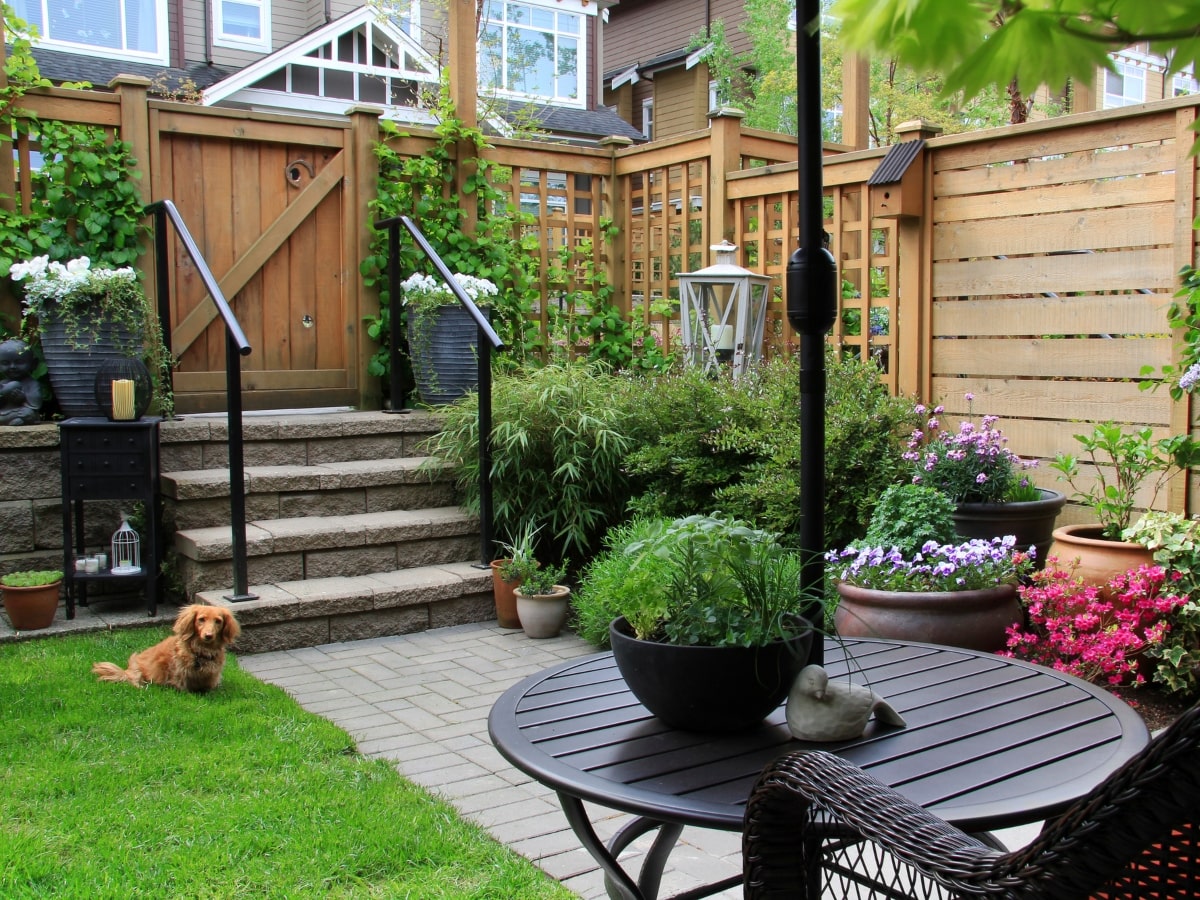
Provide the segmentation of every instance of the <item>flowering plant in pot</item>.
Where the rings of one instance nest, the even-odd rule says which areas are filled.
[[[103,415],[94,398],[96,372],[104,361],[135,358],[145,363],[155,383],[155,401],[164,415],[171,415],[170,373],[173,362],[164,340],[157,311],[152,308],[132,267],[94,268],[86,255],[63,263],[41,256],[11,266],[10,274],[15,281],[23,282],[23,332],[40,340],[56,396],[67,415]]]
[[[1037,549],[1019,547],[1014,536],[956,542],[939,540],[935,535],[953,532],[948,510],[935,502],[937,492],[915,484],[890,487],[873,514],[872,523],[864,542],[827,553],[826,560],[839,598],[833,616],[836,632],[845,637],[881,637],[951,645],[990,651],[1004,647],[1006,628],[1021,617],[1015,586],[1032,569]],[[914,547],[910,520],[914,518],[935,534]],[[902,513],[927,500],[926,512],[916,517]]]
[[[1054,521],[1067,500],[1062,492],[1036,487],[1028,471],[1036,467],[1038,461],[1022,459],[1007,446],[1008,439],[997,426],[998,416],[985,414],[977,425],[971,418],[962,420],[956,433],[942,427],[943,406],[930,410],[918,405],[917,412],[922,415],[929,413],[924,428],[916,430],[910,438],[903,457],[915,466],[914,482],[939,489],[955,503],[954,521],[956,533],[962,538],[991,538],[1013,533],[1022,547],[1031,544],[1038,548],[1038,561],[1044,559],[1052,540]],[[973,394],[965,393],[968,409],[973,410]]]
[[[566,622],[569,612],[570,588],[561,582],[565,581],[567,562],[544,566],[532,556],[521,556],[510,562],[500,570],[518,583],[515,588],[516,610],[520,624],[526,635],[532,638],[547,638],[557,636]]]
[[[477,353],[478,326],[448,287],[438,278],[418,272],[409,276],[402,284],[409,347],[415,379],[423,401],[429,404],[449,403],[474,388],[477,381]],[[482,309],[490,308],[499,292],[493,281],[464,274],[454,274],[454,279],[476,306]]]
[[[800,556],[780,545],[777,535],[716,514],[675,519],[643,518],[613,531],[606,548],[585,570],[576,604],[577,631],[588,640],[612,646],[617,665],[634,695],[654,714],[672,726],[699,731],[731,731],[753,727],[779,706],[796,674],[807,660],[813,627],[798,614],[804,605],[798,586]]]

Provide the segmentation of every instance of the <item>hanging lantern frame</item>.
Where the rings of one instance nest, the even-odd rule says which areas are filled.
[[[138,534],[128,523],[127,519],[123,518],[121,525],[113,534],[111,542],[111,567],[110,572],[115,575],[141,574],[140,538]]]
[[[679,273],[680,307],[684,356],[689,364],[701,367],[706,372],[730,368],[735,379],[744,374],[747,368],[761,360],[772,277],[755,273],[732,262],[738,248],[727,240],[710,248],[716,256],[716,264],[692,273]]]

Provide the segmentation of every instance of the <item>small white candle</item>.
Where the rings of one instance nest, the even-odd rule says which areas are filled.
[[[97,553],[96,558],[99,571],[107,568],[107,553]]]
[[[78,557],[75,561],[75,572],[86,572],[86,559],[83,557]]]
[[[98,573],[99,569],[99,565],[95,556],[86,557],[85,564],[85,569],[86,573]]]

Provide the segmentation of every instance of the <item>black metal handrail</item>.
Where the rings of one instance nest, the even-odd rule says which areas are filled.
[[[486,317],[457,282],[449,269],[414,222],[408,216],[397,216],[376,223],[376,227],[388,231],[388,270],[390,333],[389,357],[391,361],[390,390],[393,404],[398,403],[401,395],[399,366],[395,365],[400,349],[399,336],[401,281],[399,268],[399,227],[403,225],[454,296],[476,323],[479,334],[477,359],[478,371],[478,429],[479,437],[481,566],[486,567],[494,557],[494,513],[491,475],[493,455],[492,426],[491,350],[504,350],[504,345]]]
[[[191,259],[223,322],[226,341],[226,380],[229,457],[230,501],[233,559],[233,593],[224,598],[234,602],[257,599],[248,589],[244,462],[243,416],[240,357],[249,355],[252,350],[216,279],[172,201],[164,199],[147,205],[142,212],[155,218],[155,247],[158,312],[168,353],[172,352],[170,324],[170,275],[168,259],[167,221],[174,226],[177,236]]]

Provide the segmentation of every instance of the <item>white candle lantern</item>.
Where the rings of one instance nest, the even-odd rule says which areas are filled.
[[[716,255],[716,263],[696,272],[679,274],[682,339],[686,361],[707,371],[730,365],[735,379],[744,373],[747,367],[761,359],[771,278],[752,272],[733,263],[736,246],[726,241],[710,248]]]
[[[120,527],[113,535],[111,543],[111,573],[116,575],[125,574],[137,574],[141,572],[140,549],[140,539],[136,531],[129,526],[127,520],[123,519]]]

